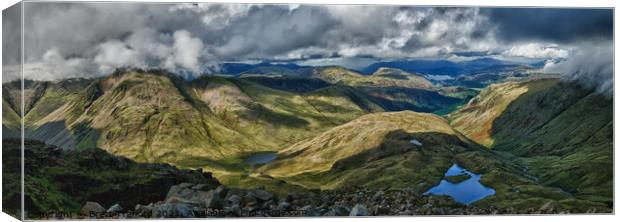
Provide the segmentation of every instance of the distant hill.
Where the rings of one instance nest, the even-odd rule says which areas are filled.
[[[308,77],[276,75],[266,75],[248,74],[244,74],[240,76],[241,79],[249,81],[275,89],[285,91],[300,93],[310,92],[316,90],[330,86],[331,84],[321,79],[317,78]]]
[[[469,61],[455,62],[447,60],[433,60],[419,59],[403,60],[385,61],[374,63],[361,70],[362,73],[369,74],[375,72],[382,67],[395,68],[403,70],[407,72],[420,73],[424,74],[457,76],[462,74],[466,74],[488,70],[495,69],[499,69],[507,67],[517,66],[520,64],[491,58],[479,58]]]
[[[246,74],[262,74],[266,75],[275,74],[279,75],[283,74],[288,75],[294,75],[307,76],[312,68],[308,66],[300,66],[294,63],[276,63],[264,62],[253,64],[241,63],[229,62],[220,64],[220,69],[219,74],[223,74],[236,76]]]
[[[340,67],[326,67],[324,68],[319,68],[315,69],[312,75],[313,76],[334,84],[341,84],[353,86],[384,87],[393,87],[414,88],[431,90],[434,89],[433,84],[422,76],[415,74],[405,72],[401,70],[389,68],[382,68],[378,70],[370,75],[363,75],[354,71]]]
[[[275,89],[293,92],[302,92],[309,93],[313,91],[322,92],[331,91],[327,88],[348,88],[349,91],[354,91],[376,104],[386,111],[395,111],[410,110],[422,112],[434,112],[444,110],[452,110],[457,105],[465,103],[472,96],[461,96],[464,94],[454,93],[445,94],[441,87],[436,87],[428,80],[421,76],[395,69],[387,68],[381,69],[371,75],[362,75],[354,71],[341,67],[326,67],[322,68],[315,68],[311,76],[307,77],[303,76],[279,75],[254,75],[244,74],[239,78],[251,81]]]

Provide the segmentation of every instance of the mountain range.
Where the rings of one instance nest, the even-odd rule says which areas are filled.
[[[167,163],[180,168],[201,169],[210,172],[226,186],[245,187],[260,184],[272,190],[316,189],[327,190],[350,187],[409,188],[420,195],[442,179],[445,171],[455,163],[481,175],[481,183],[494,188],[497,194],[477,202],[476,206],[527,209],[533,206],[550,205],[575,212],[584,212],[590,209],[606,211],[613,206],[613,106],[610,98],[570,82],[555,78],[542,78],[538,74],[504,75],[501,71],[482,85],[490,84],[481,90],[459,85],[448,85],[429,80],[422,74],[390,67],[376,68],[369,75],[341,67],[287,67],[255,68],[230,66],[240,71],[235,75],[213,75],[187,80],[162,70],[120,69],[107,76],[93,79],[68,79],[52,82],[27,80],[23,83],[25,138],[57,146],[67,152],[78,152],[99,148],[112,155],[124,157],[139,163]],[[3,140],[19,136],[20,122],[20,82],[3,83]],[[278,156],[270,163],[251,165],[244,162],[247,157],[259,153],[273,153]],[[492,63],[492,67],[503,69],[509,65]]]

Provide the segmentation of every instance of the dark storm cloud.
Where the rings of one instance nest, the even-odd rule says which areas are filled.
[[[221,31],[222,35],[220,37],[222,44],[216,48],[215,53],[224,58],[233,58],[245,55],[252,57],[272,56],[288,52],[292,50],[309,46],[321,47],[325,46],[326,30],[330,30],[337,26],[338,22],[329,16],[331,15],[323,8],[315,7],[305,7],[303,6],[291,11],[288,7],[252,7],[242,19],[237,19],[229,24],[230,25]]]
[[[335,54],[348,64],[353,63],[346,59],[370,56],[380,59],[423,57],[428,58],[459,59],[487,55],[521,57],[541,59],[560,57],[565,58],[573,51],[579,51],[582,44],[576,42],[603,41],[603,45],[611,45],[611,10],[541,9],[502,9],[476,8],[351,5],[267,5],[202,3],[196,4],[91,3],[61,3],[27,2],[25,6],[26,73],[33,78],[52,79],[105,75],[115,68],[123,66],[153,67],[197,75],[207,72],[216,72],[218,62],[234,60],[296,60],[324,58],[333,64]],[[18,45],[3,45],[6,52],[18,51]],[[20,34],[9,33],[6,40]]]
[[[158,32],[171,34],[175,30],[183,29],[190,30],[199,30],[202,25],[195,12],[172,12],[168,9],[173,5],[165,4],[119,3],[61,3],[27,2],[25,6],[25,16],[24,21],[26,46],[25,51],[27,59],[38,58],[53,47],[57,48],[64,56],[91,56],[97,44],[113,39],[122,39],[137,30],[148,27],[157,30]]]
[[[509,41],[534,40],[552,41],[558,43],[567,43],[575,41],[594,39],[609,39],[613,38],[613,9],[579,9],[557,8],[484,8],[480,11],[489,18],[498,28],[498,36],[505,40]]]
[[[544,72],[559,73],[563,74],[564,79],[571,81],[575,81],[585,87],[597,89],[595,90],[608,96],[613,96],[614,78],[613,47],[610,47],[611,43],[609,42],[604,42],[590,43],[588,42],[578,46],[579,50],[570,57],[565,60],[554,62],[556,61],[548,61],[544,68]]]
[[[2,60],[3,64],[10,64],[19,63],[21,57],[21,53],[19,45],[21,44],[21,22],[20,24],[21,16],[21,4],[16,4],[2,11],[2,18],[3,16],[2,25],[3,30],[2,35],[3,40],[2,44],[3,52],[3,56]]]

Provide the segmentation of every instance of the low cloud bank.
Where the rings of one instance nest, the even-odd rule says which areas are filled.
[[[614,80],[613,53],[613,44],[609,42],[605,42],[601,43],[589,43],[583,44],[576,48],[570,56],[565,60],[557,62],[549,62],[545,65],[544,70],[547,73],[561,73],[566,80],[576,82],[583,86],[590,88],[595,88],[599,92],[609,96],[613,95]]]

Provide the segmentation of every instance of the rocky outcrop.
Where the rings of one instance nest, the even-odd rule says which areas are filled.
[[[334,190],[299,192],[290,192],[284,195],[277,195],[262,188],[250,189],[229,189],[222,185],[214,189],[206,190],[199,184],[181,183],[170,188],[166,199],[146,205],[137,204],[133,211],[118,212],[115,216],[119,218],[186,218],[241,217],[308,217],[327,216],[331,217],[352,216],[422,215],[519,214],[547,214],[570,213],[565,211],[554,208],[554,204],[550,202],[536,208],[517,210],[513,208],[499,209],[493,207],[486,209],[459,204],[447,196],[420,196],[413,188],[401,189],[378,190],[350,188]],[[88,209],[94,209],[105,212],[105,208],[93,202],[88,202],[83,208]],[[99,214],[101,220],[102,216],[110,214]]]
[[[81,213],[85,215],[88,215],[94,212],[95,213],[101,213],[106,212],[106,209],[98,203],[89,201],[85,203],[85,204],[82,208]]]

